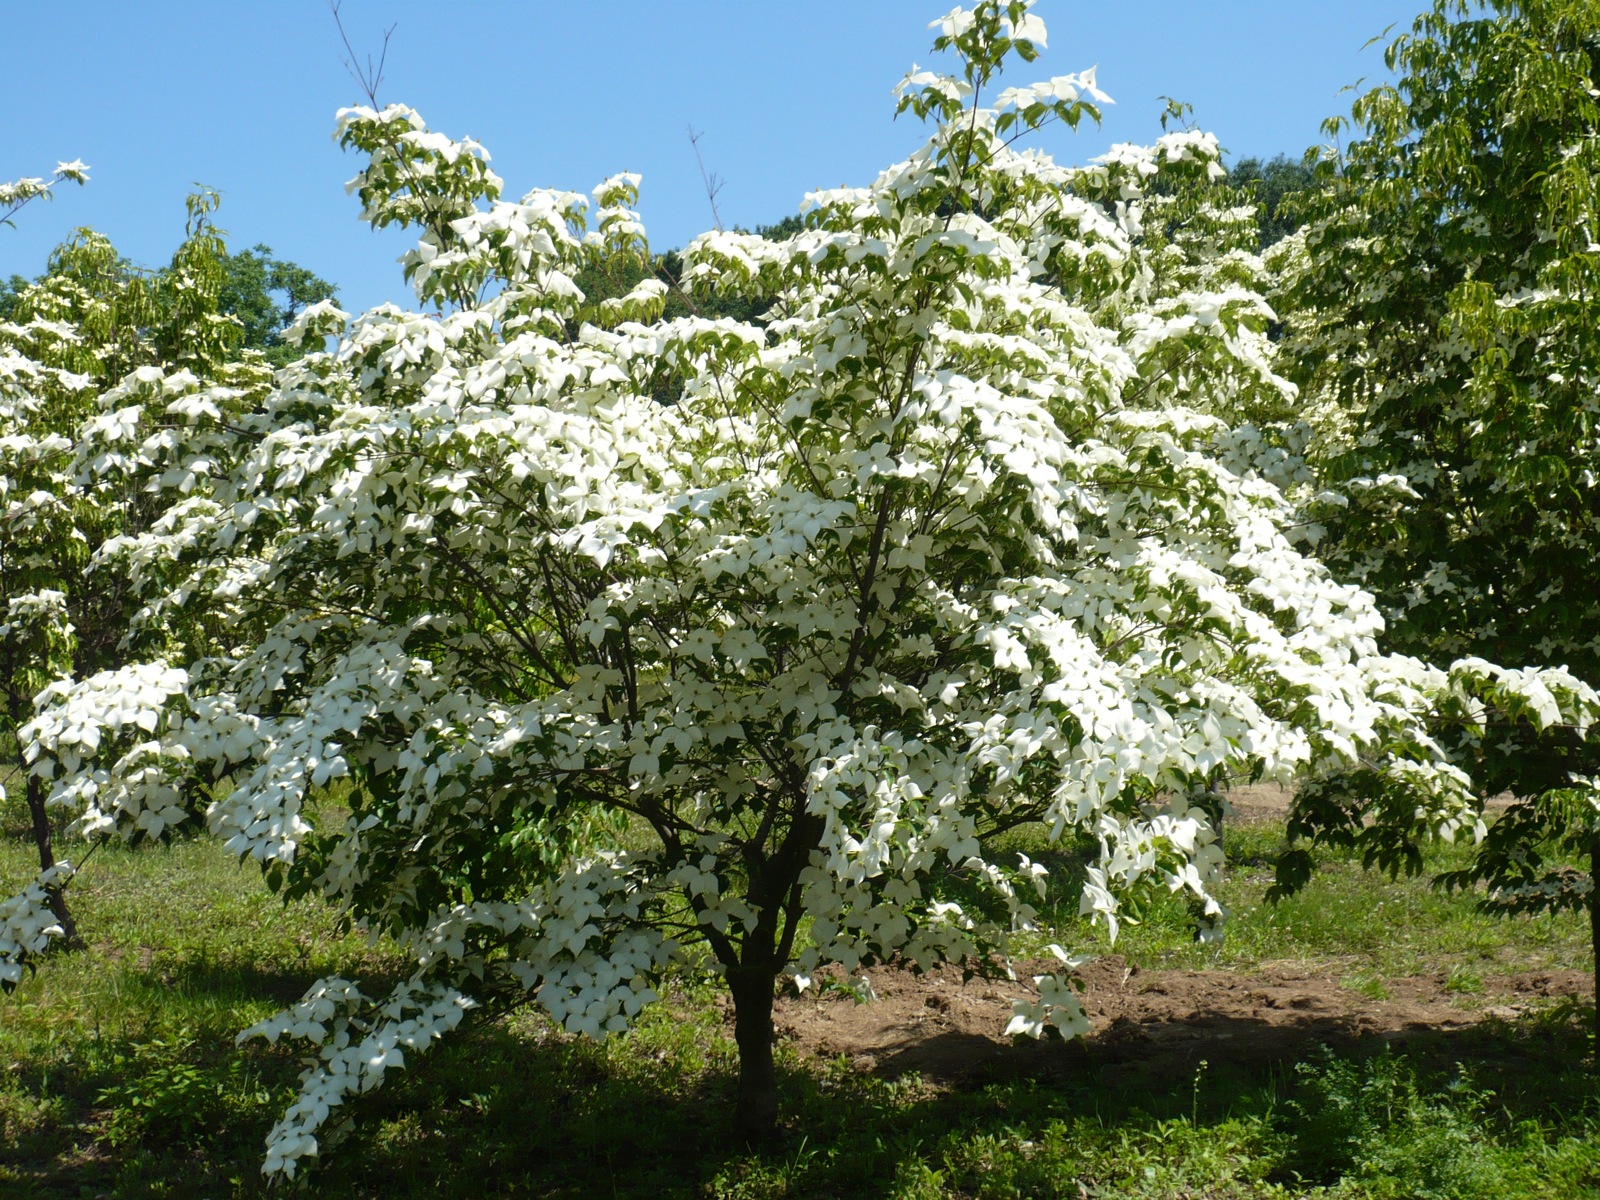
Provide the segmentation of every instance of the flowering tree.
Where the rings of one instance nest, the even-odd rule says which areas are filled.
[[[166,271],[132,271],[102,236],[82,229],[52,255],[46,275],[21,290],[0,330],[0,604],[0,732],[15,743],[42,872],[30,891],[46,905],[20,908],[11,948],[42,949],[51,929],[71,943],[77,936],[62,888],[73,867],[56,859],[43,779],[27,772],[19,730],[32,715],[34,696],[56,678],[90,675],[144,653],[176,648],[199,629],[140,621],[141,600],[114,559],[120,541],[150,525],[175,497],[191,491],[209,468],[206,448],[193,429],[177,437],[197,394],[210,406],[236,407],[242,387],[263,385],[268,375],[259,365],[231,363],[240,327],[217,312],[226,259],[221,239],[209,222],[215,196],[191,197],[188,236]],[[0,965],[0,985],[13,986],[20,972],[16,962]],[[82,164],[63,164],[57,177],[82,179]]]
[[[47,590],[7,598],[7,610],[0,624],[0,679],[4,684],[4,705],[0,717],[0,729],[15,739],[33,691],[63,671],[70,630],[65,621],[59,592]],[[75,381],[44,369],[15,353],[0,339],[0,434],[7,435],[0,459],[0,500],[8,525],[14,521],[20,504],[30,510],[36,503],[20,485],[27,480],[13,465],[17,405],[14,397],[20,385],[32,390],[45,383],[71,388]],[[76,929],[57,881],[49,820],[43,806],[44,794],[37,781],[30,780],[25,784],[35,840],[40,854],[41,876],[30,889],[28,929],[17,931],[33,950],[42,949],[48,939],[47,929],[70,942],[76,939]],[[0,225],[12,226],[19,210],[37,198],[50,199],[56,184],[68,179],[81,185],[87,181],[88,166],[80,161],[58,164],[50,179],[30,177],[0,184]],[[0,562],[9,581],[21,567],[0,549]],[[0,983],[10,977],[0,972]]]
[[[345,109],[338,136],[368,160],[353,182],[369,222],[420,230],[404,269],[435,318],[383,307],[354,319],[323,303],[296,322],[313,347],[249,405],[221,413],[179,388],[192,423],[143,442],[136,458],[204,452],[210,466],[160,519],[116,547],[152,615],[227,611],[230,639],[203,658],[152,660],[52,684],[27,732],[35,771],[92,837],[158,833],[191,812],[195,781],[232,778],[204,814],[208,827],[288,894],[323,894],[360,927],[393,937],[413,968],[387,995],[332,977],[246,1034],[311,1044],[299,1096],[269,1136],[266,1170],[293,1174],[333,1109],[480,1008],[535,1002],[569,1030],[599,1037],[626,1029],[672,961],[700,946],[734,998],[742,1131],[760,1137],[777,1119],[771,1012],[777,978],[892,958],[919,967],[950,959],[1003,970],[1011,935],[1033,927],[1047,872],[987,855],[986,837],[1027,822],[1088,832],[1099,844],[1080,908],[1115,935],[1124,898],[1154,888],[1187,894],[1204,937],[1224,915],[1209,890],[1221,857],[1209,815],[1189,802],[1227,772],[1334,772],[1365,761],[1410,800],[1414,828],[1448,832],[1477,822],[1465,778],[1444,766],[1414,713],[1456,685],[1444,674],[1375,653],[1377,611],[1287,540],[1290,511],[1260,452],[1220,417],[1288,394],[1267,360],[1266,307],[1224,245],[1142,228],[1150,182],[1220,175],[1215,139],[1187,131],[1068,170],[1011,142],[1044,122],[1096,116],[1092,74],[997,91],[1001,62],[1044,47],[1044,26],[1019,2],[952,11],[935,26],[959,73],[910,75],[899,104],[934,125],[928,142],[866,187],[815,193],[804,226],[785,238],[711,232],[685,249],[685,284],[706,295],[757,301],[758,321],[662,316],[666,285],[646,277],[623,296],[591,300],[573,280],[601,260],[646,253],[632,175],[602,183],[592,216],[580,195],[545,190],[506,202],[481,146],[435,134],[404,107]],[[1060,967],[1018,1000],[1009,1032],[1077,1034],[1087,1027],[1063,948]],[[975,885],[993,904],[961,903]]]
[[[1571,0],[1499,0],[1479,5],[1440,0],[1386,51],[1396,82],[1364,94],[1353,110],[1362,135],[1320,168],[1321,192],[1307,197],[1308,228],[1283,244],[1281,302],[1287,320],[1285,368],[1304,385],[1321,430],[1313,454],[1325,491],[1312,499],[1309,515],[1327,533],[1320,550],[1339,574],[1373,590],[1387,621],[1387,645],[1434,661],[1475,654],[1526,670],[1480,673],[1482,710],[1440,714],[1437,735],[1488,796],[1510,791],[1516,801],[1490,830],[1472,867],[1444,879],[1452,887],[1484,886],[1483,903],[1501,911],[1588,909],[1599,950],[1600,752],[1587,717],[1600,676],[1600,595],[1593,567],[1600,548],[1600,442],[1595,395],[1600,373],[1600,240],[1600,12]],[[1373,827],[1346,790],[1334,790],[1305,805],[1294,831],[1315,839],[1363,837]],[[1563,713],[1541,689],[1556,679],[1581,708]],[[1587,873],[1550,863],[1551,852],[1589,858]],[[1296,857],[1288,882],[1304,876],[1305,859]]]

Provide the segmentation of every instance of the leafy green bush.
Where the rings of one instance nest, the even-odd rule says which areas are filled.
[[[113,1147],[141,1144],[207,1140],[236,1124],[237,1117],[269,1104],[274,1097],[248,1062],[231,1053],[207,1058],[193,1033],[185,1030],[170,1038],[135,1042],[116,1056],[115,1071],[118,1081],[100,1090],[98,1102],[110,1108],[102,1136]]]
[[[1331,1185],[1342,1183],[1359,1194],[1407,1200],[1464,1200],[1505,1195],[1504,1180],[1495,1156],[1496,1142],[1483,1126],[1483,1112],[1493,1094],[1475,1088],[1467,1076],[1457,1075],[1442,1094],[1425,1094],[1410,1066],[1388,1049],[1366,1060],[1341,1059],[1326,1049],[1314,1060],[1297,1066],[1303,1093],[1288,1105],[1293,1142],[1288,1164],[1305,1180]]]

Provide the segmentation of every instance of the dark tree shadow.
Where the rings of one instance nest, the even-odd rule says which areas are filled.
[[[733,1127],[733,1064],[725,1032],[701,1013],[680,1009],[629,1042],[600,1046],[531,1023],[481,1022],[416,1058],[379,1090],[350,1102],[348,1128],[331,1125],[318,1166],[288,1194],[356,1198],[578,1196],[698,1196],[737,1192],[752,1171],[782,1172],[788,1196],[887,1196],[901,1166],[983,1136],[1010,1136],[1082,1117],[1131,1128],[1195,1116],[1202,1125],[1245,1110],[1269,1114],[1297,1087],[1294,1067],[1327,1049],[1356,1061],[1389,1048],[1403,1054],[1419,1080],[1443,1080],[1467,1063],[1477,1087],[1494,1091],[1503,1122],[1565,1117],[1595,1103],[1588,1042],[1575,1012],[1441,1031],[1423,1027],[1365,1035],[1345,1020],[1311,1015],[1282,1024],[1228,1015],[1193,1021],[1116,1022],[1083,1042],[1010,1045],[971,1034],[950,1033],[889,1046],[868,1069],[785,1054],[780,1082],[788,1125],[779,1143],[752,1153],[739,1144]],[[295,1084],[294,1050],[256,1046],[242,1050],[268,1100],[218,1107],[220,1125],[197,1137],[157,1126],[130,1143],[112,1146],[81,1133],[0,1147],[0,1164],[29,1198],[266,1195],[259,1171],[262,1139]],[[94,1124],[97,1094],[134,1060],[112,1054],[53,1065],[48,1080],[34,1072],[22,1084],[61,1096],[80,1122]],[[215,963],[187,972],[181,986],[231,995],[298,997],[309,978]],[[220,1034],[197,1039],[178,1055],[224,1087],[241,1050]]]

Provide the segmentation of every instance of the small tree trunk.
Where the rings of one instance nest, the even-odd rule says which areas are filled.
[[[778,1112],[777,1082],[773,1053],[774,1032],[772,1019],[775,976],[763,970],[729,969],[728,980],[735,1010],[735,1037],[740,1059],[735,1121],[740,1136],[748,1145],[768,1141],[776,1132]]]
[[[1591,834],[1590,852],[1591,893],[1588,907],[1591,927],[1591,948],[1595,959],[1594,963],[1595,1001],[1596,1005],[1594,1030],[1596,1039],[1595,1054],[1595,1073],[1600,1076],[1600,833]]]
[[[38,851],[41,872],[56,865],[52,841],[52,827],[46,807],[44,791],[40,779],[29,773],[26,777],[26,793],[35,844]],[[46,895],[52,911],[63,932],[63,940],[67,946],[76,946],[79,940],[75,922],[71,915],[62,889],[55,883],[46,887]]]

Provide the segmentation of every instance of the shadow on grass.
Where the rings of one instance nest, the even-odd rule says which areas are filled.
[[[313,983],[328,972],[306,963],[278,968],[263,967],[257,959],[201,955],[167,967],[142,973],[148,985],[166,988],[192,998],[214,1002],[256,1006],[264,1002],[279,1008],[286,1007],[300,1000]],[[370,970],[360,971],[364,991],[371,994],[389,989],[400,976],[386,977]]]
[[[1288,1027],[1238,1018],[1197,1037],[1180,1022],[1104,1031],[1088,1042],[1002,1047],[989,1054],[971,1035],[951,1034],[901,1046],[863,1073],[842,1062],[784,1056],[780,1082],[787,1128],[775,1145],[753,1153],[736,1142],[731,1121],[734,1060],[719,1018],[705,1007],[658,1015],[632,1036],[601,1045],[559,1035],[527,1018],[482,1024],[450,1039],[347,1109],[354,1122],[324,1138],[323,1162],[290,1191],[305,1195],[373,1198],[535,1196],[889,1196],[913,1169],[940,1166],[944,1188],[962,1195],[990,1195],[975,1144],[1067,1136],[1109,1141],[1156,1134],[1177,1122],[1208,1128],[1242,1116],[1273,1129],[1300,1085],[1293,1066],[1330,1049],[1342,1059],[1360,1061],[1394,1046],[1424,1088],[1446,1089],[1464,1063],[1478,1092],[1492,1092],[1498,1126],[1533,1120],[1554,1128],[1595,1107],[1588,1042],[1573,1013],[1441,1032],[1421,1029],[1387,1037],[1359,1037],[1332,1020],[1312,1018]],[[62,1128],[0,1149],[0,1195],[9,1180],[37,1197],[253,1196],[267,1193],[258,1171],[262,1140],[293,1086],[295,1066],[289,1051],[246,1048],[242,1074],[231,1038],[209,1037],[171,1043],[170,1053],[123,1047],[14,1081],[64,1097]],[[136,1098],[141,1077],[166,1088],[116,1145],[105,1137],[117,1114],[96,1096],[111,1085]],[[929,1064],[963,1060],[964,1069],[941,1073]],[[223,972],[214,981],[229,988],[243,980]],[[202,1104],[197,1121],[178,1102]],[[177,1069],[187,1063],[199,1073],[195,1083]]]
[[[47,1060],[14,1064],[0,1101],[0,1196],[56,1197],[230,1194],[218,1186],[257,1158],[272,1114],[289,1096],[298,1071],[291,1055],[276,1047],[236,1045],[232,1036],[182,1029],[143,1037],[61,1039]]]

